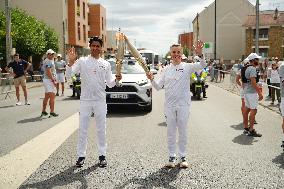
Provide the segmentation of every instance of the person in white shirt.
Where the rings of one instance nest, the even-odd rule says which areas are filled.
[[[57,91],[56,96],[59,96],[59,83],[61,83],[61,87],[62,91],[61,96],[64,96],[64,91],[65,75],[64,73],[66,69],[66,64],[64,60],[62,60],[62,56],[61,54],[57,54],[57,61],[55,63],[56,72],[57,78],[57,82],[56,87]]]
[[[280,79],[278,67],[278,63],[277,62],[273,62],[272,64],[272,68],[270,72],[271,75],[270,80],[271,85],[275,87],[271,87],[271,98],[272,100],[271,105],[274,105],[275,97],[275,92],[276,94],[278,103],[280,104],[280,89],[277,89],[280,88]],[[278,88],[274,88],[277,87],[278,87]]]
[[[94,112],[95,122],[97,130],[98,143],[99,159],[99,166],[103,167],[107,166],[106,155],[106,116],[107,112],[106,97],[106,93],[105,91],[106,85],[111,88],[115,86],[117,80],[121,80],[121,75],[116,75],[116,80],[112,75],[110,63],[106,61],[100,57],[100,53],[102,52],[103,40],[96,36],[90,38],[89,42],[89,46],[92,54],[86,57],[82,57],[76,60],[77,56],[74,48],[71,48],[68,52],[69,62],[66,68],[66,71],[78,74],[80,73],[81,81],[80,113],[79,118],[79,137],[77,150],[78,158],[76,165],[78,167],[82,167],[85,161],[87,145],[87,132],[91,114]]]
[[[189,116],[189,110],[191,101],[190,84],[190,77],[193,72],[200,70],[206,67],[206,63],[202,55],[201,50],[202,52],[203,42],[198,41],[196,48],[196,53],[201,57],[200,62],[188,64],[188,63],[181,62],[182,52],[182,47],[175,44],[171,46],[170,50],[171,54],[172,62],[169,66],[165,67],[159,78],[155,79],[152,73],[150,71],[147,75],[148,79],[150,79],[154,88],[158,90],[164,87],[165,91],[165,114],[167,126],[167,133],[169,156],[169,161],[165,166],[171,168],[175,167],[176,155],[176,133],[178,129],[178,144],[179,148],[180,164],[179,164],[181,168],[187,168],[188,164],[186,160],[187,129],[187,125]]]

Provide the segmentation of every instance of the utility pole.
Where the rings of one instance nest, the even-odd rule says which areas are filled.
[[[10,0],[5,0],[5,6],[6,22],[6,60],[7,66],[8,64],[11,60],[11,51],[12,47],[11,32],[11,15],[10,4]]]
[[[255,53],[259,54],[259,0],[256,0],[256,25],[255,40]]]
[[[214,59],[215,61],[217,57],[216,56],[216,45],[217,47],[216,43],[216,40],[217,36],[216,38],[217,34],[217,11],[216,13],[217,8],[216,1],[218,0],[215,0],[214,5],[215,10],[214,13],[215,13],[214,20],[215,18],[214,23]]]

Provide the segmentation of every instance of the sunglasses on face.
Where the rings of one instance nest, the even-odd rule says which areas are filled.
[[[180,54],[180,51],[172,51],[173,54],[178,53],[176,54]]]

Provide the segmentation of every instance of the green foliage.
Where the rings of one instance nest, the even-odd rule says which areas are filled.
[[[26,57],[36,55],[41,55],[45,53],[47,49],[51,48],[56,51],[58,50],[58,37],[53,29],[52,29],[44,23],[38,20],[34,17],[28,15],[25,11],[18,9],[12,9],[11,14],[11,30],[12,44],[13,48],[16,48],[16,52],[20,54],[21,56]],[[6,22],[5,13],[0,11],[0,43],[4,45],[0,47],[0,53],[6,54],[5,43],[6,45]]]
[[[190,52],[188,48],[189,47],[183,47],[183,54],[187,57],[189,57]]]

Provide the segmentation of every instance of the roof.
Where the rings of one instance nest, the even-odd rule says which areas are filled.
[[[284,25],[284,11],[279,11],[278,14],[277,19],[274,19],[275,13],[275,11],[262,11],[264,12],[260,12],[259,19],[259,26],[273,26]],[[244,26],[249,27],[254,27],[256,24],[256,15],[248,15],[247,19],[244,24]]]

